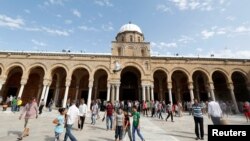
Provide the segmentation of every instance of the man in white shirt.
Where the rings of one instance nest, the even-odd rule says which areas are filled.
[[[85,103],[84,99],[81,99],[79,108],[80,116],[80,121],[78,123],[78,128],[82,130],[83,128],[84,123],[87,112],[87,105]]]
[[[69,137],[71,141],[77,141],[76,139],[71,132],[72,127],[76,120],[79,120],[79,114],[80,116],[79,110],[76,106],[75,104],[77,103],[74,101],[73,101],[71,106],[69,108],[66,115],[66,132],[64,137],[64,141],[67,141],[68,136]]]
[[[218,102],[212,100],[214,99],[210,98],[209,97],[208,110],[208,116],[212,118],[211,119],[214,125],[220,125],[220,119],[222,115],[222,111],[218,103]]]

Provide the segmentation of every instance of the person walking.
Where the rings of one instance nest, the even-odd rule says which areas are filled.
[[[22,106],[22,101],[20,97],[18,97],[17,102],[17,109],[18,113],[20,110],[21,104]]]
[[[95,125],[98,111],[98,105],[96,101],[95,100],[91,108],[91,122],[92,120],[91,124],[94,125]]]
[[[44,99],[42,99],[39,107],[39,114],[42,114],[42,111],[45,104]]]
[[[138,135],[142,141],[146,141],[145,140],[140,132],[140,114],[141,113],[137,112],[137,107],[135,106],[134,105],[132,111],[133,109],[132,117],[133,115],[133,120],[132,131],[133,141],[137,140],[136,139],[135,137],[135,133],[136,131]]]
[[[77,141],[76,139],[71,132],[73,124],[74,124],[76,120],[79,120],[79,110],[76,106],[76,101],[72,101],[72,105],[69,108],[66,115],[66,132],[64,137],[64,141],[67,141],[68,137],[69,137],[71,141]]]
[[[130,140],[131,141],[132,141],[131,127],[130,124],[130,117],[128,112],[126,111],[124,111],[124,130],[123,139],[126,135],[127,132]]]
[[[208,108],[208,117],[211,118],[212,121],[214,125],[220,125],[220,120],[222,115],[222,111],[219,104],[210,97],[209,99]]]
[[[204,140],[204,130],[203,121],[202,106],[199,104],[197,99],[194,99],[194,104],[192,106],[192,111],[194,119],[195,124],[195,128],[196,140],[200,139],[203,140]]]
[[[115,114],[115,118],[114,118],[116,126],[115,127],[115,141],[122,141],[123,137],[123,133],[124,121],[124,116],[122,112],[122,110],[123,109],[119,108],[117,113]]]
[[[81,99],[79,108],[80,118],[79,122],[78,123],[78,129],[82,130],[83,128],[83,124],[84,126],[85,119],[87,112],[87,105],[85,103],[84,99]]]
[[[167,108],[168,116],[166,118],[166,122],[167,120],[171,115],[171,121],[174,122],[173,119],[173,110],[170,100],[168,104],[167,103]]]
[[[103,120],[105,119],[105,114],[106,116],[106,120],[107,132],[110,128],[111,131],[112,129],[113,118],[114,108],[111,102],[109,101],[108,101],[104,115]]]
[[[28,103],[26,104],[21,113],[19,117],[19,119],[20,121],[23,117],[25,121],[24,125],[24,129],[22,134],[19,138],[18,136],[18,140],[22,140],[23,138],[24,137],[29,136],[29,129],[31,128],[29,128],[32,123],[34,118],[38,118],[38,108],[37,104],[35,100],[35,98],[30,98]]]
[[[60,137],[63,132],[64,128],[65,120],[65,115],[66,111],[65,108],[59,108],[58,110],[60,114],[58,117],[53,120],[53,123],[56,124],[54,131],[55,131],[55,141],[60,141]]]

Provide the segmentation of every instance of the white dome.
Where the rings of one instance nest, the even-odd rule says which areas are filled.
[[[142,32],[140,28],[140,27],[137,26],[137,25],[130,23],[124,25],[120,28],[119,33],[121,33],[127,31],[136,31],[142,34]]]

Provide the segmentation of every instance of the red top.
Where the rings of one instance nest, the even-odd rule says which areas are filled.
[[[108,104],[106,108],[107,114],[107,116],[112,116],[113,114],[113,106],[110,104]]]

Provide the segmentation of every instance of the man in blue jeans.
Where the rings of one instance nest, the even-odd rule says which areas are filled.
[[[132,131],[133,141],[137,140],[135,138],[135,132],[136,130],[138,135],[142,141],[146,141],[145,140],[141,134],[140,131],[140,121],[139,123],[140,119],[140,114],[141,113],[137,112],[137,108],[135,105],[133,108],[133,114],[132,112],[133,120]]]
[[[112,126],[113,116],[114,108],[111,102],[109,100],[106,106],[106,110],[104,116],[106,115],[106,122],[107,130],[112,130]]]
[[[71,106],[69,108],[66,115],[67,115],[66,118],[66,132],[64,137],[64,141],[67,141],[68,137],[69,137],[71,141],[77,141],[76,139],[71,132],[72,127],[76,120],[79,120],[79,114],[80,116],[79,109],[76,107],[75,102],[76,101],[73,101]]]

